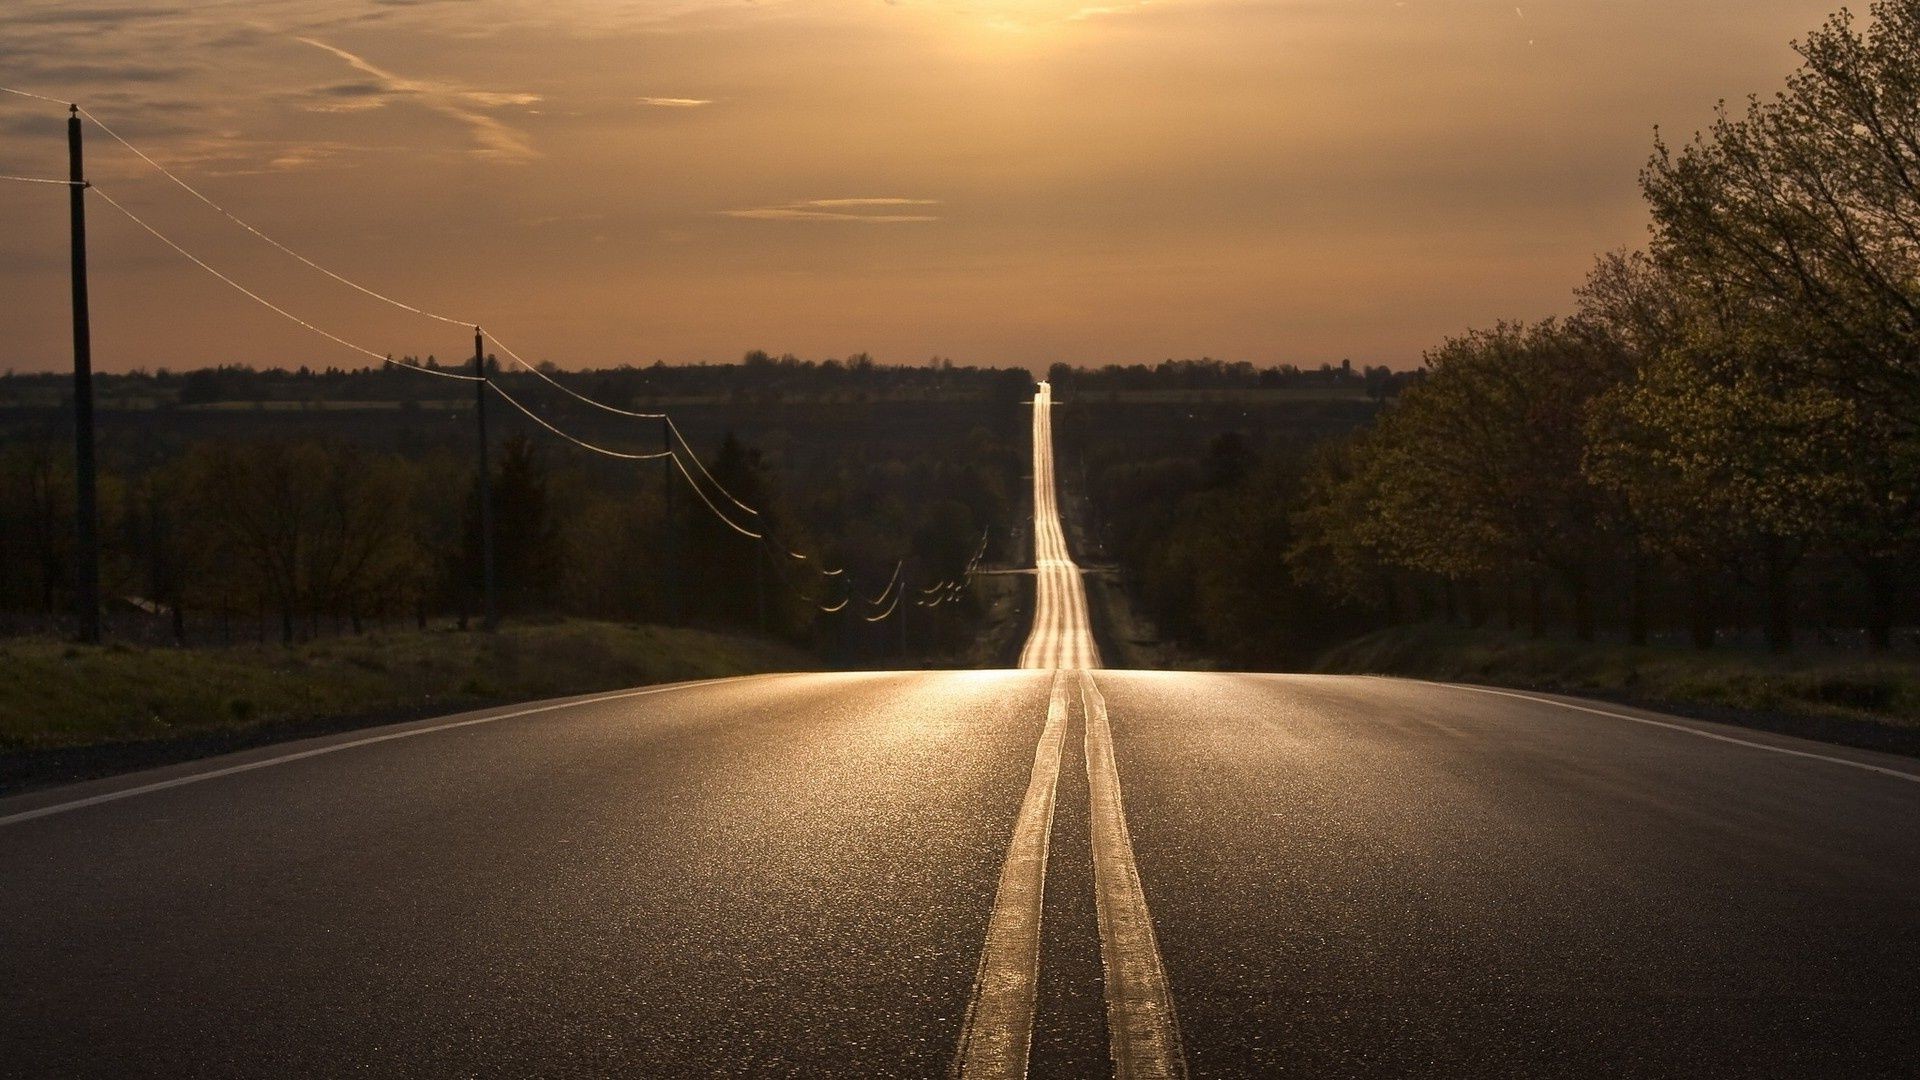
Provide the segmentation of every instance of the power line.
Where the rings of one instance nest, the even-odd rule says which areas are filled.
[[[874,616],[864,617],[865,621],[871,623],[875,623],[883,621],[892,615],[898,607],[900,597],[898,593],[893,597],[893,601],[884,612]]]
[[[872,606],[877,606],[885,602],[890,594],[894,593],[896,585],[900,584],[901,572],[904,565],[904,560],[898,561],[892,575],[886,587],[881,594],[872,600],[866,602]]]
[[[671,418],[667,416],[665,420],[672,434],[687,451],[699,468],[702,474],[715,488],[719,493],[734,505],[747,513],[759,516],[760,512],[741,501],[725,488],[706,468],[700,461],[699,456]]]
[[[171,181],[203,203],[258,238],[324,275],[361,293],[400,309],[434,320],[465,327],[476,325],[474,320],[453,318],[425,310],[360,284],[339,274],[296,251],[237,216],[141,150],[83,107],[75,106],[78,113],[100,128],[104,133],[147,163]]]
[[[686,466],[683,455],[670,446],[667,451],[638,454],[604,448],[558,428],[483,375],[467,375],[401,363],[323,329],[262,297],[189,251],[95,187],[103,199],[157,239],[237,291],[301,327],[381,363],[463,381],[482,381],[527,417],[560,438],[589,451],[624,460],[654,460],[671,456],[677,469],[707,508],[732,530],[758,540],[768,536],[742,526],[723,512]],[[178,187],[252,235],[313,270],[364,295],[413,314],[452,325],[473,326],[473,321],[451,317],[413,305],[353,280],[304,255],[233,213],[124,137],[89,110],[76,105],[71,108]],[[608,405],[572,389],[524,358],[497,337],[481,328],[480,333],[519,366],[573,398],[604,411],[636,419],[662,421],[694,467],[719,496],[744,513],[760,518],[762,512],[739,499],[711,472],[669,414],[639,412]],[[877,605],[887,600],[900,580],[901,560],[885,590],[868,604]],[[0,92],[65,105],[58,99],[2,86]],[[74,182],[15,176],[3,179],[70,185]],[[845,568],[813,568],[824,577],[842,576]],[[807,555],[780,545],[795,561],[807,561]],[[887,614],[899,605],[897,594]]]
[[[723,513],[718,508],[694,480],[692,474],[687,470],[678,453],[671,453],[670,455],[680,473],[712,513],[733,530],[752,539],[763,539],[765,534],[752,531],[734,522]]]
[[[497,383],[489,379],[484,380],[489,388],[526,416],[555,435],[581,448],[609,457],[635,461],[658,460],[672,455],[672,451],[659,451],[640,453],[618,451],[602,447],[570,434],[540,416],[511,395]]]
[[[111,138],[193,197],[254,236],[316,271],[367,296],[405,311],[452,325],[473,326],[476,321],[451,317],[416,306],[347,278],[290,247],[235,214],[132,143],[87,109],[75,105],[77,112],[98,127]],[[566,394],[599,409],[631,418],[666,421],[673,435],[687,451],[700,473],[724,499],[742,511],[757,517],[761,513],[739,499],[713,476],[667,413],[643,413],[611,406],[573,390],[522,357],[498,337],[483,330],[484,336],[517,364]],[[8,91],[26,96],[58,101],[22,91]]]
[[[84,181],[75,181],[68,179],[46,178],[6,175],[0,175],[0,180],[18,182],[56,185],[69,187],[78,186],[87,186]]]
[[[463,326],[477,325],[474,320],[454,318],[413,305],[348,278],[297,251],[235,214],[145,152],[84,107],[74,106],[77,112],[98,127],[111,138],[190,195],[256,237],[312,269],[367,296],[405,311],[445,323]],[[702,476],[720,496],[743,512],[758,517],[760,511],[740,500],[709,471],[668,414],[662,413],[642,413],[605,404],[572,389],[528,361],[496,336],[483,330],[484,336],[518,365],[565,393],[595,408],[636,419],[661,420],[668,424],[672,435],[684,447]],[[60,103],[54,99],[19,91],[10,92]]]
[[[329,278],[372,298],[397,308],[426,318],[462,327],[475,325],[474,320],[451,317],[406,302],[344,276],[285,244],[232,212],[142,150],[84,107],[76,107],[78,112],[118,143],[193,197],[257,238]],[[569,395],[598,408],[633,418],[655,420],[665,419],[664,414],[639,413],[604,404],[571,389],[526,360],[491,332],[483,330],[483,335],[502,352],[521,366]]]
[[[7,87],[0,87],[0,92],[48,102],[68,107],[70,103],[62,100],[44,95]]]
[[[526,360],[490,332],[483,331],[484,336],[511,359],[527,370],[563,392],[591,406],[612,413],[636,419],[670,421],[665,413],[645,413],[627,410],[606,404],[572,389],[552,377],[535,365]]]
[[[277,305],[249,289],[180,245],[118,202],[97,186],[90,186],[93,193],[154,237],[207,272],[254,301],[295,324],[351,350],[392,366],[462,381],[478,381],[479,377],[404,364],[394,360],[388,355],[375,352],[319,327]]]

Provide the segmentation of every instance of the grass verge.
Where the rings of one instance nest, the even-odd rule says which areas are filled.
[[[396,632],[316,641],[291,648],[269,645],[190,650],[119,645],[84,647],[45,638],[0,640],[0,792],[230,750],[282,738],[517,701],[649,684],[815,667],[804,653],[772,642],[683,629],[566,620],[548,625],[509,625],[493,635],[448,631]]]
[[[1388,629],[1348,642],[1322,655],[1315,669],[1328,672],[1383,674],[1580,694],[1872,749],[1920,756],[1920,659],[1809,652],[1779,657],[1740,650],[1694,651],[1528,638],[1504,633],[1429,626]]]

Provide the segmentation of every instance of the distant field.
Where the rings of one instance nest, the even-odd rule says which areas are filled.
[[[409,405],[423,409],[452,410],[472,410],[475,403],[469,399],[455,400],[429,400],[414,402],[386,401],[269,400],[212,402],[178,406],[183,411],[367,411],[398,410]],[[113,408],[115,403],[102,403],[102,408]]]
[[[1062,395],[1056,403],[1155,404],[1231,404],[1275,404],[1316,401],[1365,403],[1372,400],[1363,388],[1331,387],[1277,388],[1108,390],[1084,390]]]

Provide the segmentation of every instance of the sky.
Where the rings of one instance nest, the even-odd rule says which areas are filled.
[[[1466,328],[1562,313],[1596,253],[1645,241],[1636,177],[1659,128],[1681,137],[1709,123],[1716,101],[1772,92],[1797,63],[1789,47],[1840,0],[882,0],[9,0],[0,11],[0,85],[76,101],[212,199],[323,266],[413,305],[486,326],[524,356],[569,367],[734,361],[746,351],[1035,367],[1207,356],[1270,363],[1416,364],[1423,350]],[[217,364],[360,366],[366,358],[280,318],[184,260],[99,200],[89,200],[95,364],[104,371]],[[389,307],[317,274],[241,230],[91,129],[87,174],[103,192],[260,296],[364,349],[448,360],[470,354],[471,333]],[[0,182],[0,369],[60,370],[70,363],[65,196],[61,187]],[[64,109],[0,94],[0,175],[65,176]]]

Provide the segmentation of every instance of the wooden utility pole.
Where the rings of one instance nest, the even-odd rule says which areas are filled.
[[[489,460],[489,443],[486,424],[487,395],[489,387],[485,361],[483,335],[480,328],[475,327],[474,375],[477,379],[476,419],[478,436],[477,455],[483,590],[483,630],[490,633],[497,629],[498,619],[494,553],[494,529]]]
[[[85,176],[82,147],[81,121],[77,105],[72,105],[68,125],[70,172],[71,271],[74,360],[74,414],[76,493],[76,542],[75,599],[79,642],[96,645],[102,638],[97,527],[96,470],[85,227]]]
[[[665,600],[665,620],[668,625],[678,625],[682,619],[679,577],[678,524],[675,514],[675,499],[676,481],[674,473],[678,467],[670,420],[662,414],[662,449],[667,455],[663,462],[663,535],[665,558],[663,581]]]

